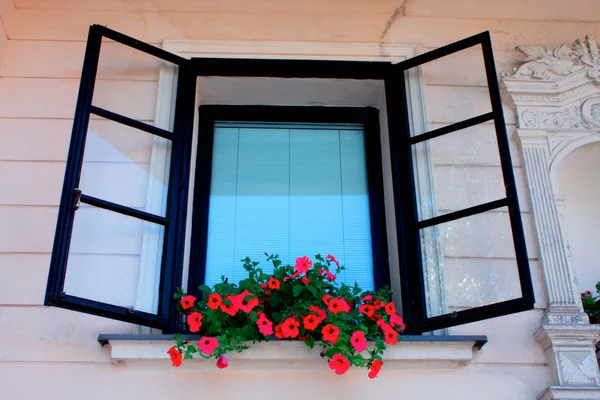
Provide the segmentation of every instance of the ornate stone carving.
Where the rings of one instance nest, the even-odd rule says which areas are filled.
[[[584,40],[577,39],[570,47],[564,43],[553,51],[542,45],[520,45],[515,48],[527,56],[522,65],[514,69],[512,73],[505,73],[501,75],[506,78],[526,79],[535,78],[545,80],[557,79],[557,78],[568,75],[580,70],[586,70],[589,77],[600,83],[600,47],[592,35],[588,34]]]
[[[565,385],[580,385],[589,384],[598,385],[597,374],[595,370],[595,366],[596,360],[593,353],[589,352],[573,351],[558,351],[558,361],[563,372],[563,377]]]
[[[550,387],[539,396],[537,400],[600,399],[600,372],[596,361],[595,346],[600,334],[600,328],[596,325],[590,325],[587,315],[582,310],[578,288],[569,256],[569,248],[561,224],[557,203],[561,197],[558,186],[557,172],[563,159],[577,147],[600,139],[600,48],[592,36],[588,35],[585,40],[577,40],[570,47],[564,44],[553,51],[543,46],[518,46],[517,50],[527,55],[527,59],[510,74],[502,74],[506,90],[516,107],[518,122],[517,133],[521,144],[531,199],[533,213],[548,296],[548,307],[542,326],[536,335],[537,341],[542,344],[557,374],[558,385]]]

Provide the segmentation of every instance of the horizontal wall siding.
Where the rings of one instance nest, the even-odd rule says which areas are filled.
[[[0,45],[0,285],[0,375],[4,377],[6,398],[33,398],[41,389],[70,400],[83,396],[93,399],[136,397],[161,398],[187,394],[201,387],[208,396],[228,398],[249,393],[268,380],[270,391],[302,392],[304,397],[324,398],[333,397],[361,398],[375,394],[382,398],[391,398],[391,393],[408,398],[447,398],[450,391],[455,398],[532,399],[554,381],[543,352],[532,337],[543,316],[546,297],[523,163],[515,133],[514,107],[505,100],[504,109],[522,211],[536,296],[536,310],[450,329],[452,334],[486,334],[490,341],[468,366],[435,370],[385,369],[376,382],[366,382],[365,371],[353,371],[341,380],[328,374],[324,363],[317,371],[235,371],[234,365],[224,372],[192,368],[172,369],[165,363],[128,366],[112,365],[108,352],[95,342],[99,333],[129,333],[134,329],[128,324],[42,306],[82,61],[89,24],[101,24],[159,46],[166,39],[362,42],[367,43],[415,43],[423,52],[490,29],[498,71],[510,71],[525,57],[513,48],[517,45],[541,43],[551,48],[591,33],[600,36],[600,4],[595,0],[551,1],[431,0],[392,1],[332,0],[287,1],[133,0],[14,0],[0,3]],[[502,196],[502,183],[491,178],[499,173],[492,124],[485,124],[461,133],[460,141],[447,136],[436,139],[430,149],[439,212],[455,211],[472,199],[473,193],[454,191],[473,184],[487,196]],[[103,68],[99,73],[95,104],[146,122],[154,122],[159,63],[138,54],[125,55],[116,43],[103,43]],[[472,70],[480,55],[470,49],[454,59],[451,67],[433,64],[424,77],[429,129],[434,129],[472,116],[475,108],[489,103],[484,79]],[[482,268],[508,272],[514,263],[509,237],[499,237],[497,219],[507,218],[505,213],[495,212],[482,219],[482,229],[471,236],[452,237],[442,258],[448,263],[460,263],[459,272],[469,271],[473,277],[486,276]],[[132,171],[137,187],[125,200],[138,209],[145,206],[143,178],[136,175],[149,169],[151,142],[123,140],[123,132],[107,131],[101,138],[118,146],[131,162],[121,167]],[[133,259],[140,254],[139,228],[134,242],[124,242],[120,255],[106,251],[106,256]],[[107,165],[116,161],[110,155],[96,154],[89,160]],[[20,376],[40,376],[40,385],[21,385]],[[453,293],[449,300],[459,307],[464,299]],[[513,282],[500,282],[509,292]],[[124,192],[126,186],[112,188]]]

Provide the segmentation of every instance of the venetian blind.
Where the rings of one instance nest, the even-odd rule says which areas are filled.
[[[296,257],[333,254],[346,268],[337,279],[350,284],[358,282],[362,289],[373,289],[373,265],[370,222],[370,216],[363,128],[359,125],[321,124],[293,124],[218,122],[215,127],[208,232],[208,245],[205,283],[209,285],[219,282],[223,275],[235,282],[247,276],[240,261],[247,256],[254,261],[261,261],[261,266],[267,273],[273,268],[265,262],[264,252],[278,254],[283,262],[293,264]]]

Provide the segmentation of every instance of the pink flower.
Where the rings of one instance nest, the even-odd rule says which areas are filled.
[[[364,332],[360,331],[355,331],[352,335],[350,341],[350,342],[357,352],[362,352],[366,349],[367,345],[367,341],[365,337]]]
[[[223,355],[219,355],[217,361],[216,365],[219,369],[223,369],[228,367],[228,362],[227,358]]]
[[[348,359],[346,359],[343,355],[339,354],[335,354],[332,358],[332,359],[329,363],[329,365],[330,369],[334,370],[336,374],[341,375],[345,373],[349,368],[350,367],[350,363]]]
[[[187,315],[186,321],[189,327],[190,332],[194,333],[199,331],[201,326],[202,326],[202,321],[203,315],[197,312],[192,312],[188,317]]]
[[[390,317],[390,323],[392,327],[396,327],[400,332],[404,331],[406,327],[403,321],[402,317],[399,316],[395,314],[391,316]]]
[[[307,255],[303,257],[299,258],[296,259],[295,269],[299,272],[305,274],[307,273],[308,269],[312,267],[312,263]]]
[[[203,353],[210,356],[219,345],[218,339],[217,338],[207,337],[202,337],[198,343],[198,347]]]
[[[327,259],[335,263],[337,267],[338,265],[339,267],[339,263],[338,261],[335,257],[330,254],[329,253],[326,257],[326,259]]]
[[[372,379],[376,378],[383,365],[383,363],[381,360],[375,359],[377,360],[374,360],[370,368],[370,372],[368,374],[369,378]]]

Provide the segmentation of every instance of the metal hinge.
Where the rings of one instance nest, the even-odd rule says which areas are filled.
[[[80,200],[82,192],[79,188],[75,188],[74,191],[74,204],[73,206],[74,210],[78,210],[80,206]]]

